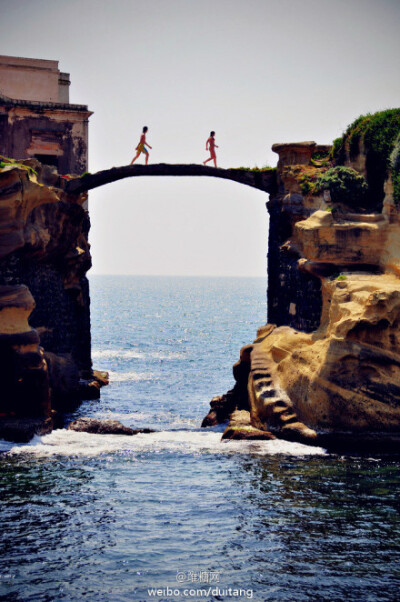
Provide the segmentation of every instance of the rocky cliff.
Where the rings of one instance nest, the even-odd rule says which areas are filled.
[[[107,383],[107,374],[93,372],[91,360],[89,287],[86,275],[91,265],[88,235],[90,224],[87,208],[87,190],[124,178],[147,175],[210,176],[230,179],[266,191],[273,189],[275,182],[275,170],[219,169],[196,165],[177,165],[125,166],[83,176],[60,176],[55,168],[42,165],[34,159],[18,161],[0,157],[0,357],[3,373],[0,383],[0,438],[27,441],[36,433],[49,432],[55,424],[62,424],[62,414],[77,406],[82,399],[98,398],[100,386]]]
[[[400,108],[358,118],[330,148],[311,142],[273,145],[273,149],[279,156],[277,171],[259,174],[194,166],[154,166],[155,175],[212,175],[233,179],[269,192],[270,230],[268,256],[268,324],[259,329],[257,340],[243,349],[234,368],[235,386],[229,393],[211,401],[211,411],[202,424],[206,426],[232,417],[225,437],[258,439],[278,437],[316,444],[335,449],[399,450],[400,432]],[[132,165],[68,181],[33,159],[21,162],[2,160],[0,164],[0,359],[3,371],[0,383],[0,437],[27,440],[36,432],[50,431],[56,417],[75,406],[80,399],[97,397],[104,378],[92,371],[90,352],[90,301],[86,273],[91,264],[88,241],[89,219],[86,207],[86,191],[110,181],[149,173]]]
[[[278,153],[278,188],[267,205],[270,215],[268,266],[268,324],[260,328],[256,341],[242,350],[240,360],[234,367],[235,387],[228,394],[212,400],[210,413],[203,422],[204,427],[232,416],[225,437],[247,436],[250,429],[293,440],[326,446],[332,449],[400,451],[400,200],[399,155],[400,110],[392,110],[359,118],[331,148],[318,146],[313,142],[274,145],[273,150]],[[237,419],[239,409],[242,417],[239,426]]]
[[[51,429],[55,416],[71,408],[83,398],[93,398],[99,395],[99,384],[93,376],[90,351],[90,300],[86,273],[91,264],[88,241],[89,221],[85,195],[68,196],[64,190],[66,182],[52,168],[43,166],[35,160],[17,161],[1,160],[0,165],[0,360],[3,371],[0,386],[0,437],[27,440],[36,432],[45,432]]]

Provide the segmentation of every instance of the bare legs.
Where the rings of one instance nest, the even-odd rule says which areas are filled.
[[[213,160],[215,168],[216,167],[217,167],[216,155],[211,155],[208,159],[203,162],[203,166],[204,165],[210,161]]]
[[[136,156],[133,158],[130,164],[131,165],[133,164],[140,155],[141,153],[139,152],[141,151],[137,152]]]
[[[133,164],[140,155],[142,151],[138,151],[136,155],[132,160],[130,164],[131,165]],[[149,153],[147,152],[145,152],[145,163],[147,166],[149,158]]]

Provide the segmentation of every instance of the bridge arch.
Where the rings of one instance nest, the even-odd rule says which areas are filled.
[[[276,169],[264,170],[239,169],[237,168],[226,169],[194,164],[171,164],[159,163],[161,164],[141,165],[131,165],[116,167],[91,174],[85,174],[80,177],[69,180],[65,185],[65,189],[68,194],[80,194],[109,183],[128,178],[144,176],[203,176],[219,178],[231,180],[262,191],[268,193],[274,192],[276,187]]]

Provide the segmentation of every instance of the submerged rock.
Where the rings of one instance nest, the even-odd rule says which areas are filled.
[[[256,428],[251,425],[250,414],[248,411],[242,410],[237,410],[230,416],[230,421],[222,436],[222,439],[229,440],[270,440],[276,438],[271,432]]]
[[[80,432],[86,432],[96,434],[132,435],[135,435],[143,433],[149,433],[156,432],[152,429],[147,428],[137,429],[133,429],[124,425],[119,421],[111,419],[98,419],[86,417],[82,417],[69,424],[68,429]]]

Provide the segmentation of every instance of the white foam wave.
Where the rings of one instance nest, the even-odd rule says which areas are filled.
[[[134,436],[112,435],[100,435],[64,430],[56,430],[48,435],[34,437],[29,444],[14,445],[7,452],[12,455],[27,454],[40,457],[63,456],[81,456],[92,457],[119,452],[142,452],[159,453],[164,452],[232,454],[254,454],[264,456],[280,454],[298,456],[323,455],[327,452],[323,449],[306,445],[278,440],[253,442],[239,441],[221,441],[221,434],[217,432],[205,431],[162,431],[150,434],[141,434]]]
[[[152,359],[165,360],[186,359],[187,357],[185,353],[172,351],[167,352],[151,351],[142,351],[135,349],[104,349],[100,350],[96,350],[92,351],[92,359]]]

